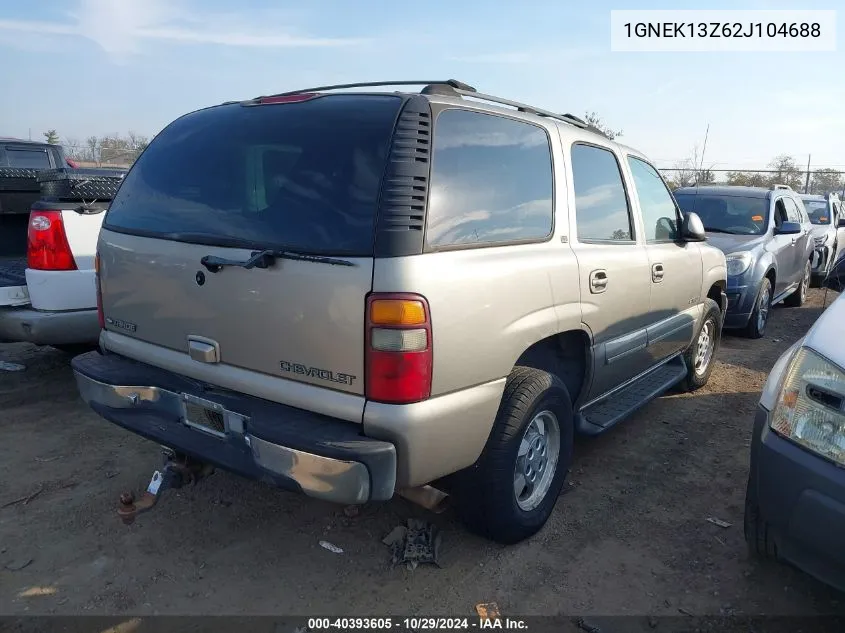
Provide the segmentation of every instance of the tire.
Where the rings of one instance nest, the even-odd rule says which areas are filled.
[[[777,560],[777,549],[768,525],[761,515],[758,506],[750,494],[750,483],[746,494],[744,518],[744,536],[750,552],[759,558],[773,560]]]
[[[788,307],[800,307],[804,304],[809,286],[809,281],[811,277],[811,264],[809,260],[806,261],[804,270],[804,274],[798,288],[784,300],[784,305]]]
[[[551,515],[571,465],[573,437],[573,413],[570,395],[561,380],[548,372],[532,368],[516,366],[507,380],[502,400],[488,441],[477,464],[458,475],[455,488],[458,499],[457,511],[469,529],[487,538],[503,544],[514,544],[532,536],[541,529]],[[557,459],[552,463],[554,448],[554,427],[557,423]],[[538,420],[545,431],[545,443],[536,433]],[[517,466],[521,470],[523,486],[518,491]],[[528,458],[533,460],[533,485],[530,480]],[[538,439],[544,447],[541,452],[536,452]]]
[[[743,333],[745,337],[753,339],[758,339],[764,336],[771,312],[772,286],[770,279],[765,276],[758,291],[753,310]]]
[[[682,390],[692,392],[704,386],[708,381],[713,368],[713,361],[718,350],[720,341],[723,318],[720,308],[714,300],[707,298],[705,302],[704,317],[700,328],[692,343],[684,354],[684,360],[687,367],[687,374],[681,384]]]

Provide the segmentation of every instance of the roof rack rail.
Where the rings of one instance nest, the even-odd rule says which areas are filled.
[[[473,87],[456,79],[448,79],[444,80],[411,80],[364,82],[322,86],[302,89],[270,95],[264,95],[256,98],[291,96],[304,93],[319,92],[352,88],[403,86],[427,85],[438,84],[447,85],[457,90],[473,93],[477,90]]]
[[[791,186],[784,184],[775,184],[772,186],[772,190],[787,190],[792,191],[792,190]]]
[[[561,114],[555,113],[522,103],[474,91],[472,92],[456,88],[455,92],[459,95],[515,108],[520,111],[554,119],[585,129],[589,129],[589,126],[579,118],[569,114]]]

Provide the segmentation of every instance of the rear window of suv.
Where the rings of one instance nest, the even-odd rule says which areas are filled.
[[[122,232],[195,243],[252,248],[283,248],[316,254],[372,255],[378,199],[391,136],[402,100],[396,96],[331,95],[293,103],[258,105],[229,104],[198,111],[176,120],[156,137],[127,175],[105,219],[104,227]]]
[[[813,224],[822,225],[831,223],[830,210],[827,200],[805,200],[803,202],[808,213],[810,220]]]

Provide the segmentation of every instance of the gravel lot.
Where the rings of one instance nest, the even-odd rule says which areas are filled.
[[[504,614],[701,615],[751,614],[780,615],[845,614],[843,596],[793,569],[749,560],[742,534],[742,515],[753,410],[768,370],[784,348],[802,335],[822,311],[823,291],[813,290],[804,309],[775,308],[766,339],[755,341],[725,336],[709,386],[695,394],[665,396],[603,437],[578,442],[570,486],[544,530],[528,542],[505,549],[468,534],[450,512],[435,517],[401,499],[364,507],[358,517],[348,518],[343,509],[219,473],[192,488],[169,492],[157,508],[126,527],[116,517],[119,492],[143,487],[160,461],[158,448],[97,418],[78,398],[67,357],[49,348],[0,344],[0,360],[24,363],[26,372],[0,372],[0,506],[31,495],[30,500],[0,507],[0,613],[7,614],[453,614],[473,615],[476,603],[496,601]],[[382,538],[395,526],[414,516],[431,519],[443,528],[442,567],[392,568]],[[317,545],[323,539],[343,548],[343,554],[334,554]],[[708,523],[708,516],[730,522],[728,529]]]

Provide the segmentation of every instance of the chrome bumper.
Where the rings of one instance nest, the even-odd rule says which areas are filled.
[[[296,483],[303,493],[311,497],[342,504],[361,504],[371,499],[370,473],[366,465],[360,462],[335,459],[272,443],[247,432],[249,418],[210,401],[152,386],[109,385],[86,376],[75,370],[74,373],[80,394],[84,401],[97,410],[104,408],[116,410],[138,410],[191,427],[198,433],[235,438],[250,448],[253,464],[260,469]],[[219,433],[188,423],[185,412],[187,402],[199,403],[220,414],[224,421],[225,433]],[[215,463],[214,456],[199,454],[199,458],[207,458],[210,463]],[[158,441],[166,444],[166,437]]]

